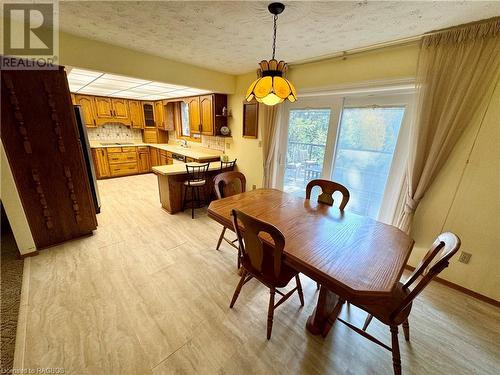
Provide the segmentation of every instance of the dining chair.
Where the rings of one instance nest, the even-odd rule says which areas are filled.
[[[349,200],[350,196],[348,189],[344,186],[340,184],[333,181],[322,179],[314,179],[309,182],[306,187],[306,199],[310,199],[311,193],[313,187],[318,186],[321,188],[321,193],[318,197],[318,202],[332,206],[333,206],[334,202],[333,195],[338,190],[342,195],[342,200],[339,206],[339,210],[343,211]]]
[[[200,188],[205,194],[206,179],[206,175],[209,168],[210,162],[203,164],[186,164],[187,176],[188,174],[187,180],[184,181],[184,196],[182,210],[184,211],[186,204],[190,202],[191,208],[192,219],[194,219],[194,209],[196,203],[196,208],[201,207],[202,200],[200,194]],[[187,199],[187,195],[188,189],[190,192],[190,200]]]
[[[367,305],[356,305],[367,312],[369,312],[362,329],[359,328],[350,323],[338,318],[338,320],[366,338],[392,352],[394,374],[401,374],[401,363],[398,336],[398,326],[402,325],[404,336],[407,342],[410,338],[408,318],[409,317],[413,301],[419,294],[430,282],[434,278],[443,270],[448,267],[450,258],[459,250],[461,242],[459,238],[454,234],[450,232],[446,232],[439,235],[430,249],[411,275],[407,281],[403,283],[399,282],[393,296],[386,300],[380,300],[379,303]],[[391,346],[385,344],[366,332],[367,328],[373,317],[390,327],[391,337]],[[409,288],[417,281],[413,289]]]
[[[275,309],[284,302],[297,290],[301,305],[304,306],[304,301],[302,289],[298,272],[284,263],[284,256],[283,251],[285,244],[285,239],[280,230],[271,224],[260,220],[246,214],[241,211],[233,209],[231,212],[234,229],[238,239],[240,249],[242,269],[242,274],[231,301],[230,306],[232,309],[244,284],[253,278],[258,280],[270,289],[270,295],[268,311],[267,328],[267,340],[271,338],[274,313]],[[294,277],[296,281],[296,287],[285,294],[277,289],[286,287]],[[273,247],[263,241],[263,236],[272,239]],[[275,305],[275,293],[280,294],[281,298]],[[240,231],[238,220],[243,224],[244,230]]]
[[[230,171],[221,173],[215,176],[214,181],[214,187],[217,199],[223,199],[221,198],[232,196],[241,193],[245,192],[246,188],[246,178],[242,173],[234,171]],[[240,267],[240,255],[239,246],[235,245],[238,239],[231,240],[225,237],[226,227],[223,227],[222,231],[219,237],[216,248],[218,250],[221,244],[222,240],[224,240],[230,245],[237,249],[238,249],[238,257],[237,262],[238,270]]]
[[[314,179],[309,182],[306,187],[306,199],[310,199],[312,190],[315,186],[319,186],[321,189],[321,193],[318,197],[318,202],[331,206],[334,204],[333,194],[338,190],[342,195],[342,200],[339,206],[339,210],[343,211],[349,200],[350,196],[348,189],[344,186],[340,184],[333,181],[322,179]],[[320,290],[320,285],[321,284],[317,283],[317,289]]]

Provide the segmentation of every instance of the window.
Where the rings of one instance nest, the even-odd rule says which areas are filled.
[[[379,213],[399,133],[405,111],[405,107],[365,108],[345,108],[342,112],[333,172],[333,180],[346,186],[350,193],[349,210],[362,215],[377,218]]]
[[[190,135],[189,113],[189,109],[188,105],[184,102],[180,102],[181,108],[181,136],[189,137]]]

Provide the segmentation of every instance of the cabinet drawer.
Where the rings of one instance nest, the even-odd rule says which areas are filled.
[[[144,153],[149,152],[149,147],[145,146],[139,146],[138,148],[138,152],[140,153]]]
[[[137,157],[135,152],[123,152],[121,153],[115,153],[109,154],[108,152],[108,159],[110,164],[114,164],[132,162],[137,162]]]
[[[121,147],[107,147],[107,152],[110,153],[121,153],[122,151]]]
[[[136,151],[136,147],[122,147],[122,152],[134,152]]]
[[[110,165],[110,168],[111,176],[119,176],[138,173],[138,168],[137,163],[121,163],[123,164]]]

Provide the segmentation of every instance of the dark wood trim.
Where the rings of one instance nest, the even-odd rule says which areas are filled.
[[[456,290],[482,301],[497,307],[500,307],[500,302],[494,299],[468,289],[452,282],[446,280],[439,277],[435,277],[434,280],[446,286]],[[416,268],[406,264],[405,268],[412,271]]]
[[[22,254],[19,255],[19,258],[22,259],[39,255],[39,250],[35,250],[33,251],[28,253]]]

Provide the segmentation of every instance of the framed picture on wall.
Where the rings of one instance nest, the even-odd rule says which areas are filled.
[[[254,139],[258,138],[258,102],[243,102],[243,137],[246,138],[254,138]]]

